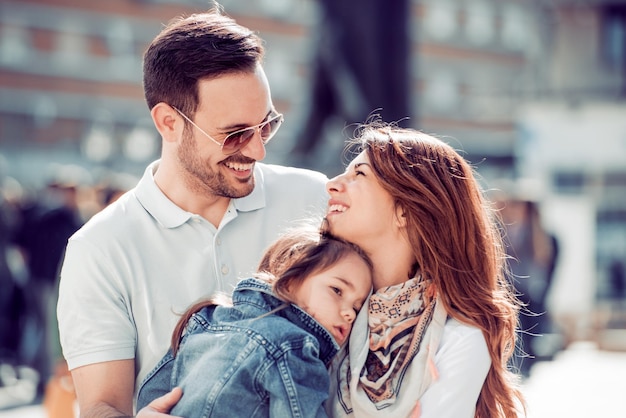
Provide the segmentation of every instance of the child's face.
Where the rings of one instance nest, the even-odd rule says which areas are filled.
[[[361,257],[356,254],[351,253],[323,272],[317,273],[305,279],[302,284],[294,293],[294,302],[312,316],[334,337],[338,344],[342,345],[346,341],[357,313],[371,290],[371,273],[369,267]]]

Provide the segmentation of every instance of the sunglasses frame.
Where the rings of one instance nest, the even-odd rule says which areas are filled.
[[[220,146],[221,151],[226,155],[230,155],[234,154],[247,145],[257,131],[261,130],[265,126],[270,124],[275,121],[278,121],[278,125],[265,140],[261,135],[261,142],[265,145],[271,140],[282,124],[284,120],[283,114],[274,111],[275,115],[267,120],[256,125],[250,126],[230,133],[224,138],[223,142],[219,142],[207,133],[176,107],[170,106],[175,110],[187,121],[200,131],[203,134],[216,144]],[[224,145],[234,136],[250,130],[253,132],[249,139],[245,140],[246,141],[235,140],[236,144],[232,152],[224,152]]]

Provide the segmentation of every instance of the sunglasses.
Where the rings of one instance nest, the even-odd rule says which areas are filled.
[[[203,134],[215,143],[220,146],[223,154],[230,155],[235,153],[247,145],[254,136],[257,130],[260,134],[263,145],[267,144],[276,133],[280,127],[284,119],[283,115],[273,111],[269,119],[257,125],[251,126],[231,133],[226,136],[222,143],[216,140],[202,129],[188,117],[177,108],[172,106],[179,114],[196,128]]]

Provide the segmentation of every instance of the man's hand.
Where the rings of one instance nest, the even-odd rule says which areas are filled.
[[[138,418],[142,418],[173,417],[167,413],[175,406],[182,396],[182,388],[177,387],[168,393],[154,400],[148,405],[139,411],[136,416]]]

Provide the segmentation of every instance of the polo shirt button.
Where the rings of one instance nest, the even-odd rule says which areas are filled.
[[[217,237],[219,238],[216,238],[216,245],[221,245],[221,238]]]
[[[222,274],[225,275],[229,273],[229,269],[227,265],[222,265],[221,270]]]

